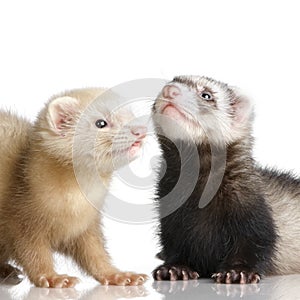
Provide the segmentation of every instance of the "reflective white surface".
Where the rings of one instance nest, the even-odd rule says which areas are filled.
[[[231,285],[215,284],[207,279],[201,279],[197,281],[159,282],[154,282],[150,279],[145,286],[131,287],[102,286],[90,280],[83,282],[74,289],[46,289],[36,288],[30,285],[28,281],[26,280],[17,286],[12,286],[0,285],[0,300],[21,300],[50,299],[54,300],[59,299],[84,299],[88,300],[99,299],[111,300],[118,299],[176,299],[185,299],[189,300],[198,299],[253,299],[276,300],[282,299],[285,300],[300,300],[300,275],[291,275],[289,276],[282,276],[269,278],[265,278],[260,284],[242,285]]]

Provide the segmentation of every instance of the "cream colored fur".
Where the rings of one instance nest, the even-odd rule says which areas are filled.
[[[113,113],[109,115],[112,103],[118,102],[118,97],[108,92],[97,102],[92,101],[103,93],[104,89],[85,89],[70,91],[54,97],[49,101],[39,115],[33,126],[26,120],[4,111],[0,112],[0,223],[0,266],[7,266],[8,259],[13,259],[24,271],[35,285],[41,287],[72,287],[78,282],[77,278],[56,274],[53,265],[52,252],[56,251],[71,256],[85,272],[103,284],[124,285],[138,285],[143,283],[146,278],[144,274],[124,273],[113,266],[104,244],[104,240],[101,230],[101,207],[108,188],[114,168],[126,163],[123,158],[118,161],[118,156],[124,156],[123,149],[130,146],[136,138],[130,134],[130,126],[118,139],[117,134],[124,129],[132,116],[130,113]],[[99,129],[94,125],[97,119],[107,118],[112,125],[108,128]],[[83,139],[78,151],[73,151],[74,136],[79,134]],[[78,177],[87,179],[79,184],[74,172],[74,158],[79,166]],[[90,173],[91,158],[95,159],[98,173]],[[121,155],[117,152],[113,155],[111,151],[115,140]],[[92,138],[95,133],[94,140],[88,145],[96,145],[92,150],[87,147],[88,138]],[[76,127],[82,119],[82,127]],[[117,161],[117,166],[111,164]],[[82,187],[86,193],[82,193]]]

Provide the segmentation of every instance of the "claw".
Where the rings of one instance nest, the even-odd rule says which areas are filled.
[[[247,283],[246,276],[244,272],[240,272],[241,277],[240,282],[240,284],[246,284]]]
[[[161,271],[159,270],[156,272],[156,280],[161,281],[162,280],[160,272],[161,274]]]
[[[232,283],[232,278],[231,273],[228,272],[226,275],[226,281],[225,279],[226,284],[228,284]]]
[[[260,276],[257,274],[252,275],[254,276],[250,276],[249,280],[251,284],[252,283],[255,284],[255,283],[259,283],[260,281]]]
[[[198,272],[192,272],[190,275],[191,278],[195,280],[199,278],[200,278],[200,276]]]
[[[169,271],[170,277],[170,281],[176,281],[177,279],[177,273],[176,275],[175,270],[171,269]]]
[[[183,278],[183,280],[189,280],[189,278],[187,273],[184,269],[182,272]]]
[[[46,276],[45,278],[44,276],[40,278],[39,282],[39,286],[45,288],[49,288],[50,285],[49,284],[48,279],[47,281]]]

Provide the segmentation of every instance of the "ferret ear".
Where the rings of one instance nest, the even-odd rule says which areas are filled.
[[[253,104],[251,100],[245,95],[243,94],[241,90],[235,87],[230,87],[230,89],[232,93],[232,100],[231,104],[234,122],[234,126],[239,126],[248,123],[248,121],[252,119],[253,117]]]
[[[79,111],[79,104],[77,99],[67,96],[63,96],[65,97],[60,97],[55,99],[51,101],[48,107],[48,121],[51,129],[56,133],[60,135],[65,136],[66,131],[67,131],[69,126],[74,125],[76,117]]]

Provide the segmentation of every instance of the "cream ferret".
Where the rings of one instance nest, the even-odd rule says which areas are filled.
[[[146,133],[146,127],[132,122],[134,116],[130,110],[122,108],[120,97],[112,92],[96,88],[70,91],[54,97],[48,102],[33,125],[26,120],[6,111],[0,111],[0,136],[1,140],[0,153],[0,275],[3,278],[20,276],[21,271],[8,263],[12,260],[21,267],[32,283],[39,287],[63,288],[72,287],[78,282],[78,278],[58,274],[54,271],[52,252],[57,252],[72,257],[82,270],[104,285],[140,285],[147,279],[147,275],[128,272],[122,272],[112,265],[109,255],[105,249],[104,240],[101,228],[101,208],[114,170],[128,163],[137,157]]]

